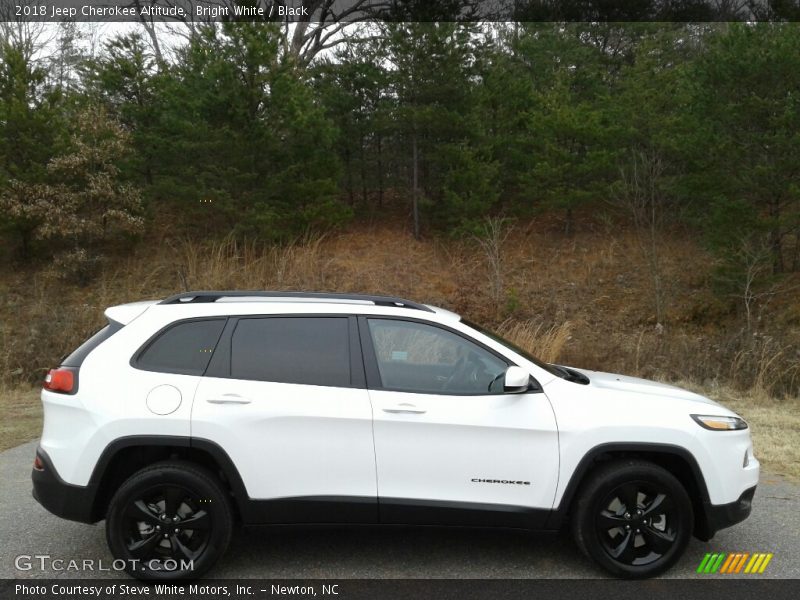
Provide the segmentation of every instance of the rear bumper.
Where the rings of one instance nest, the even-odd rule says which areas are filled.
[[[54,467],[50,459],[44,450],[37,448],[37,454],[45,467],[41,470],[32,469],[33,496],[44,508],[53,514],[62,518],[87,523],[93,523],[99,520],[93,513],[94,502],[97,490],[97,485],[77,486],[63,481]]]
[[[715,534],[718,531],[736,524],[744,520],[750,515],[752,507],[752,502],[756,489],[756,485],[744,491],[738,499],[731,503],[720,505],[705,504],[705,522],[698,529],[696,536],[704,541],[710,540]]]

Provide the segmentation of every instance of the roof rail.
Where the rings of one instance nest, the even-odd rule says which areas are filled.
[[[212,303],[223,298],[248,297],[278,298],[316,299],[323,300],[346,300],[370,302],[378,306],[389,306],[413,309],[429,312],[435,312],[426,305],[400,298],[387,296],[337,293],[280,291],[195,291],[179,293],[162,300],[159,304]]]

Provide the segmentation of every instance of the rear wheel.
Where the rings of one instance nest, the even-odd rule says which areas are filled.
[[[112,499],[106,521],[106,534],[109,547],[115,559],[125,561],[125,570],[134,577],[146,580],[167,580],[195,578],[207,571],[225,551],[230,540],[233,523],[230,505],[226,494],[214,476],[206,470],[191,463],[170,461],[156,464],[141,470],[124,482]]]
[[[572,522],[573,533],[579,547],[602,567],[615,576],[627,578],[647,578],[660,574],[672,566],[683,553],[693,531],[693,514],[691,502],[684,487],[670,472],[650,462],[632,459],[611,462],[599,467],[581,487]]]

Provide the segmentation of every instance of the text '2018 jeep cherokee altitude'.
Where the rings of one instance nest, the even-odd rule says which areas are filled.
[[[700,395],[641,379],[545,364],[508,342],[444,309],[390,297],[288,292],[190,292],[155,302],[140,302],[107,309],[108,324],[48,374],[43,388],[44,427],[32,474],[35,498],[60,517],[91,523],[105,518],[109,549],[132,576],[145,579],[192,578],[206,572],[226,549],[234,524],[353,523],[488,525],[553,531],[570,522],[578,546],[612,575],[635,578],[657,575],[675,563],[693,534],[703,540],[748,516],[759,473],[746,422],[731,411]]]

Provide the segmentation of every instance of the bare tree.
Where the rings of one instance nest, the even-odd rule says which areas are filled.
[[[33,63],[40,57],[41,53],[52,42],[54,35],[54,29],[48,23],[27,20],[16,15],[16,6],[38,6],[39,3],[34,0],[19,0],[14,3],[4,2],[0,3],[0,42],[12,46],[22,53],[22,56],[26,63]]]
[[[639,246],[648,264],[650,274],[657,327],[662,328],[665,322],[666,293],[663,275],[663,268],[660,244],[668,210],[668,199],[661,189],[664,167],[661,156],[654,150],[633,150],[628,165],[620,167],[620,179],[615,189],[615,200],[632,216],[636,230]]]
[[[513,228],[507,226],[507,220],[501,217],[487,217],[482,224],[480,232],[476,238],[486,257],[490,284],[490,294],[498,316],[500,315],[505,289],[504,245]]]
[[[343,43],[351,44],[369,41],[381,37],[377,28],[363,27],[354,27],[355,24],[369,21],[377,11],[388,8],[390,2],[379,0],[352,0],[345,2],[338,0],[310,0],[303,4],[308,10],[308,16],[296,21],[288,18],[283,21],[284,57],[300,67],[306,67],[321,53]],[[275,0],[279,4],[285,4],[279,0]]]
[[[745,317],[745,331],[750,334],[755,330],[754,321],[758,320],[754,315],[756,311],[760,313],[770,298],[799,289],[799,285],[792,285],[785,280],[774,280],[770,283],[768,278],[772,273],[772,247],[770,237],[763,236],[754,236],[741,241],[735,253],[731,258],[739,267],[729,279],[728,283],[732,284],[733,290],[730,295],[741,303]]]

